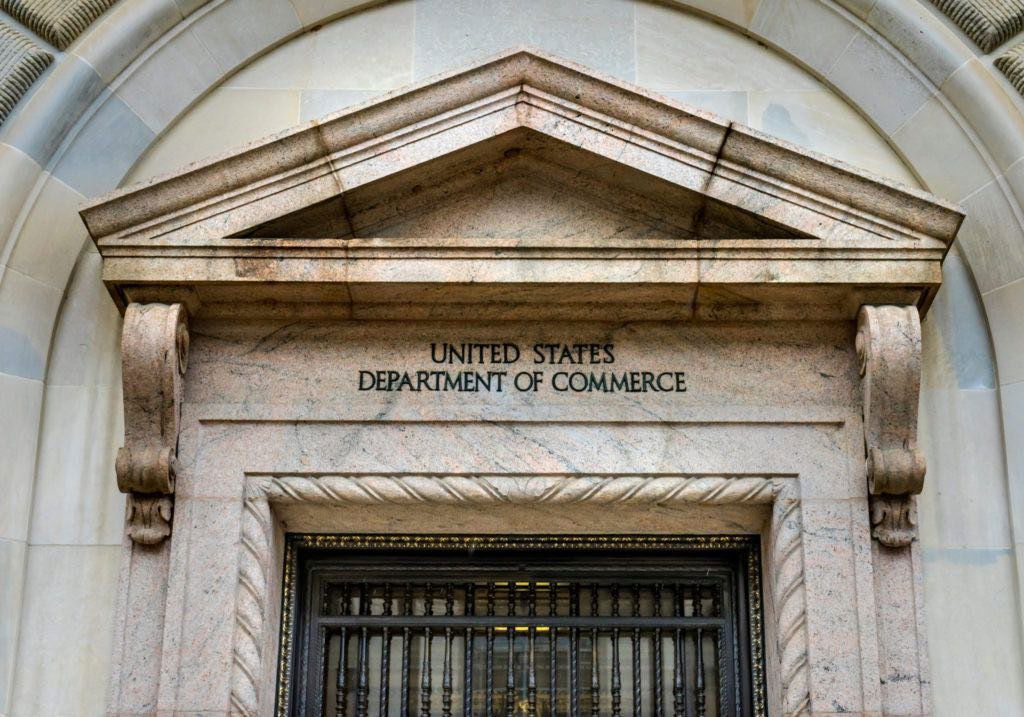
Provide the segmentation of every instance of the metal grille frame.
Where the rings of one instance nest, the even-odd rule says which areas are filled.
[[[734,627],[738,648],[736,682],[740,713],[766,717],[760,540],[757,536],[589,535],[515,536],[481,535],[451,535],[289,534],[286,540],[276,707],[275,715],[285,717],[300,713],[310,689],[308,680],[322,680],[323,676],[310,676],[310,630],[314,619],[310,596],[312,574],[339,573],[331,564],[349,562],[355,580],[362,580],[352,562],[353,558],[364,566],[372,565],[368,551],[379,552],[382,559],[400,553],[408,555],[421,551],[424,559],[443,557],[443,551],[472,552],[479,555],[481,551],[530,554],[549,550],[572,551],[578,556],[588,551],[596,556],[601,551],[679,551],[682,566],[697,559],[718,561],[720,567],[729,564],[736,566],[737,598],[745,604],[737,606],[738,619]],[[322,670],[324,665],[317,661],[315,668]]]

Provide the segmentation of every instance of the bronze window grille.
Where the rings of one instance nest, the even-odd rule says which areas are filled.
[[[362,536],[290,536],[287,558],[278,714],[338,717],[380,715],[467,717],[648,715],[682,717],[726,717],[764,714],[759,557],[756,537],[626,537]]]

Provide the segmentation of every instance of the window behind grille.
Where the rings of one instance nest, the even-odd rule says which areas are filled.
[[[280,714],[309,715],[684,715],[692,717],[763,714],[759,630],[750,631],[751,607],[760,625],[756,541],[746,538],[429,538],[346,536],[299,536],[291,549],[296,584],[286,591],[287,642],[296,648]]]

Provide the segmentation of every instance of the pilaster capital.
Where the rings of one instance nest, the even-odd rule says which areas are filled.
[[[892,547],[904,547],[916,538],[916,519],[912,496],[921,492],[926,469],[924,457],[917,445],[917,423],[921,368],[921,332],[919,315],[916,306],[862,306],[858,315],[856,345],[860,366],[862,390],[867,483],[871,500],[871,518],[873,534],[882,544]]]
[[[129,494],[126,519],[128,535],[137,543],[156,544],[169,535],[176,475],[177,448],[184,377],[187,368],[189,341],[186,312],[182,304],[147,304],[131,303],[125,313],[121,343],[125,444],[118,452],[115,467],[119,491]]]

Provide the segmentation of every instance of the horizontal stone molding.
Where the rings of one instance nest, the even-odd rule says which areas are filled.
[[[242,525],[231,687],[231,711],[243,715],[265,714],[267,694],[261,694],[261,677],[267,673],[263,652],[271,571],[273,522],[272,505],[316,504],[327,505],[408,504],[466,505],[476,507],[507,505],[596,505],[736,504],[771,505],[772,514],[768,557],[771,567],[771,588],[777,616],[776,630],[784,716],[796,717],[810,714],[809,676],[801,508],[796,480],[792,477],[760,476],[639,475],[549,476],[493,475],[298,475],[250,476],[246,483]]]

